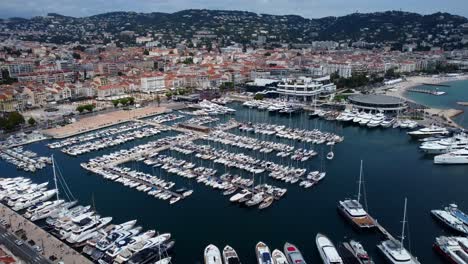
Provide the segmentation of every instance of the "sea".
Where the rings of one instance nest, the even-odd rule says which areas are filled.
[[[440,96],[435,96],[430,94],[426,94],[413,92],[405,92],[404,96],[417,102],[427,106],[436,108],[445,109],[451,108],[452,109],[459,109],[464,111],[463,113],[453,118],[454,122],[455,122],[465,128],[468,128],[468,106],[463,106],[456,103],[459,102],[468,102],[468,80],[463,80],[459,81],[454,81],[443,83],[445,85],[449,85],[444,87],[440,86],[422,85],[415,88],[418,88],[428,90],[434,90],[443,91],[447,93]]]
[[[93,204],[101,216],[112,216],[114,224],[136,219],[145,230],[154,229],[161,233],[170,232],[176,242],[173,254],[174,263],[188,264],[203,263],[203,252],[206,245],[213,244],[221,249],[230,244],[238,253],[242,263],[256,263],[255,246],[258,241],[264,241],[271,249],[283,249],[285,242],[293,243],[300,249],[308,263],[322,263],[314,240],[318,233],[326,234],[338,247],[342,242],[354,239],[362,243],[377,264],[385,262],[376,246],[383,236],[376,231],[364,232],[355,229],[336,211],[339,200],[355,197],[357,193],[360,164],[362,159],[365,200],[369,213],[396,238],[401,235],[404,201],[408,200],[405,246],[423,263],[445,263],[431,248],[436,237],[442,235],[455,235],[432,217],[429,212],[455,202],[463,210],[468,211],[468,166],[448,166],[434,165],[432,157],[425,155],[418,150],[418,142],[410,138],[403,129],[368,128],[310,117],[305,113],[290,115],[274,114],[245,107],[238,103],[228,105],[238,110],[234,115],[221,117],[220,123],[233,118],[244,122],[272,123],[303,129],[316,129],[335,133],[344,136],[344,141],[334,146],[321,146],[268,136],[262,136],[233,129],[231,133],[290,144],[298,148],[315,149],[320,155],[305,162],[299,162],[278,158],[273,154],[267,154],[213,144],[216,148],[225,148],[232,152],[244,153],[263,159],[311,170],[324,170],[327,174],[323,181],[309,189],[305,189],[295,184],[288,184],[271,179],[262,174],[256,176],[255,182],[264,182],[288,189],[286,196],[265,210],[249,208],[230,203],[228,198],[219,191],[190,180],[148,166],[141,162],[132,162],[122,165],[176,182],[175,188],[186,187],[194,190],[193,195],[173,205],[117,183],[102,178],[81,168],[79,163],[86,162],[91,158],[174,134],[174,132],[164,132],[158,135],[76,157],[72,157],[46,146],[50,141],[37,142],[23,147],[44,156],[54,154],[58,167],[74,197],[83,205]],[[16,169],[13,165],[0,161],[1,177],[26,176],[37,182],[49,181],[49,186],[54,186],[51,166],[35,173],[27,173]],[[249,177],[253,176],[234,170],[229,170],[210,161],[204,161],[168,150],[162,153],[194,162],[198,165],[218,169],[218,176],[227,171]],[[330,150],[336,154],[333,160],[323,158]],[[452,85],[447,96],[458,90]],[[197,145],[210,143],[196,140]]]

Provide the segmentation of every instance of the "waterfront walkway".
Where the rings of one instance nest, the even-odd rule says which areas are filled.
[[[47,261],[44,262],[45,259],[55,258],[54,264],[61,261],[67,264],[91,264],[92,262],[70,247],[61,241],[45,231],[4,205],[0,203],[0,215],[2,219],[5,219],[10,226],[7,230],[11,232],[24,232],[27,238],[25,243],[32,241],[43,249],[42,254],[43,258],[36,261],[29,261],[26,263],[50,263]],[[25,250],[22,254],[29,255]]]

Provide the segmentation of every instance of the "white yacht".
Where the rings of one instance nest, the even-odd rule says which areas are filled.
[[[258,242],[255,248],[256,249],[257,263],[260,264],[273,264],[273,262],[270,250],[268,246],[264,243],[262,242]]]
[[[338,253],[337,250],[329,238],[324,235],[319,233],[316,236],[316,244],[320,255],[324,264],[343,264],[343,260],[342,259]]]
[[[465,223],[453,215],[448,211],[444,210],[431,210],[431,214],[437,219],[446,225],[454,230],[459,232],[465,235],[468,235],[468,226],[464,224]]]
[[[223,264],[223,263],[220,251],[217,247],[211,244],[207,246],[204,251],[204,263],[207,264]]]
[[[406,133],[412,137],[417,138],[422,138],[434,136],[439,135],[447,135],[451,133],[445,128],[434,125],[430,125],[432,126],[428,127]]]
[[[241,199],[247,196],[248,195],[252,194],[251,193],[249,190],[245,189],[242,190],[242,191],[232,196],[230,199],[231,202],[236,202]]]
[[[112,217],[108,217],[97,219],[99,220],[94,220],[94,217],[90,217],[88,221],[84,220],[83,222],[79,223],[79,225],[73,229],[72,228],[72,232],[70,235],[67,239],[67,242],[72,243],[78,243],[83,241],[87,238],[89,238],[88,235],[102,228],[110,223],[112,219]]]
[[[12,209],[15,211],[18,211],[29,207],[37,203],[49,200],[51,198],[55,195],[57,191],[55,190],[48,190],[50,191],[40,192],[35,194],[27,200],[19,202],[14,205]]]
[[[276,249],[272,251],[272,254],[273,264],[289,264],[289,263],[285,255],[280,250]]]
[[[382,113],[377,113],[377,114],[373,116],[369,122],[368,121],[367,126],[371,128],[373,127],[377,127],[381,125],[385,118],[385,115]]]
[[[437,164],[468,164],[468,148],[463,149],[435,156],[434,159],[434,163]]]
[[[241,263],[238,256],[236,252],[233,248],[228,245],[223,249],[223,250],[222,254],[224,262],[224,264],[241,264]]]
[[[404,248],[403,244],[405,231],[406,219],[406,209],[407,201],[405,198],[404,214],[402,223],[403,225],[401,239],[400,241],[393,239],[388,239],[383,241],[379,244],[377,246],[389,262],[395,264],[421,264],[415,257],[411,255],[411,253]]]
[[[359,123],[361,125],[367,125],[371,120],[372,119],[374,118],[374,115],[370,113],[363,113],[365,114],[361,115]]]

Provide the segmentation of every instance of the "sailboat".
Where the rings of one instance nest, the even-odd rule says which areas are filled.
[[[401,240],[399,241],[392,237],[384,241],[377,245],[377,246],[389,262],[395,264],[421,264],[409,251],[404,248],[404,238],[406,219],[407,200],[405,197],[404,212],[402,224],[402,229]]]
[[[359,181],[358,184],[358,190],[357,199],[346,199],[342,201],[339,201],[338,208],[342,215],[352,223],[355,227],[362,228],[371,228],[375,227],[375,220],[371,217],[360,203],[361,193],[362,177],[363,165],[363,161],[361,160]]]

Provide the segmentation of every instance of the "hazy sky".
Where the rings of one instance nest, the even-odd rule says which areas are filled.
[[[244,10],[258,13],[277,14],[295,14],[310,18],[318,18],[326,16],[336,16],[348,14],[356,11],[363,12],[369,12],[391,10],[399,10],[415,12],[426,14],[441,11],[460,15],[468,17],[468,0],[462,0],[338,0],[0,0],[0,17],[4,18],[13,16],[28,17],[42,15],[52,12],[72,16],[87,16],[112,11],[161,12],[173,12],[189,8],[200,9],[204,8],[209,9]]]

